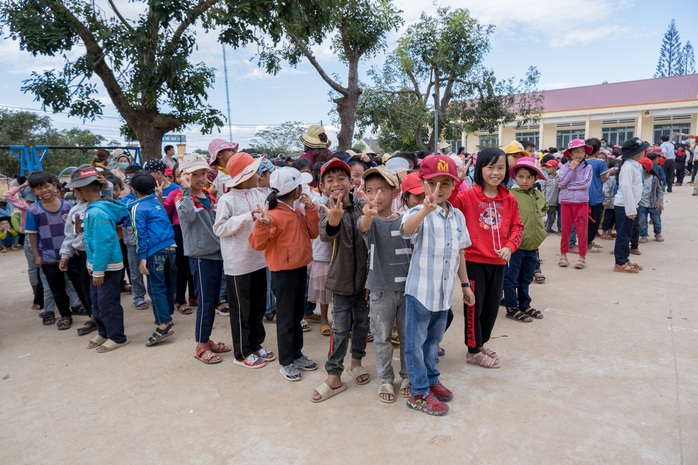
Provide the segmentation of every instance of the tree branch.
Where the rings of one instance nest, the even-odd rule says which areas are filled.
[[[288,32],[288,36],[292,41],[301,51],[315,68],[323,79],[331,88],[344,96],[348,95],[348,90],[337,83],[327,74],[306,45],[294,34]]]
[[[422,95],[419,89],[419,85],[412,71],[413,70],[406,70],[405,72],[409,78],[414,88],[414,92],[420,100],[422,99]]]
[[[118,18],[131,33],[135,32],[135,30],[126,20],[121,14],[118,10],[113,1],[114,0],[108,0],[108,2],[114,12]]]
[[[221,1],[219,0],[200,0],[198,4],[195,9],[197,13],[191,15],[184,20],[180,24],[175,31],[173,37],[173,42],[181,37],[184,32],[192,23],[192,21],[196,20],[201,15]]]

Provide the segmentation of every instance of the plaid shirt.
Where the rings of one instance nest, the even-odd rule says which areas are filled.
[[[414,247],[405,289],[405,294],[410,295],[418,300],[423,306],[431,311],[445,311],[451,308],[451,299],[454,290],[458,269],[460,264],[459,251],[471,245],[470,239],[463,214],[449,203],[449,212],[438,206],[436,210],[428,214],[414,232],[410,235],[404,233],[403,226],[406,220],[419,211],[424,205],[417,206],[409,210],[403,215],[402,224],[400,230],[403,238],[413,238]]]

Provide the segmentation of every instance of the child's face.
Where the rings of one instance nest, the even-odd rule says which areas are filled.
[[[448,200],[455,186],[455,180],[449,176],[441,175],[442,176],[437,176],[427,180],[423,180],[423,183],[432,192],[436,190],[438,183],[439,187],[437,193],[436,204],[441,205]],[[428,190],[425,186],[425,192]]]
[[[553,175],[557,170],[557,168],[552,166],[544,166],[543,168],[545,172],[549,175]]]
[[[364,166],[359,163],[355,163],[350,167],[351,173],[351,184],[352,188],[356,189],[361,187],[362,177],[365,170]]]
[[[121,197],[122,190],[120,186],[119,185],[114,183],[113,186],[113,194],[112,194],[114,199],[120,199]]]
[[[224,149],[226,150],[221,150],[217,155],[217,164],[220,166],[225,167],[228,161],[234,154],[233,150],[231,149]]]
[[[9,230],[10,228],[10,224],[7,220],[4,220],[0,221],[0,229],[5,230]]]
[[[583,160],[586,156],[586,152],[585,147],[577,147],[575,148],[574,148],[569,151],[570,159],[571,160],[579,160],[579,161]]]
[[[505,178],[506,168],[506,162],[504,157],[502,154],[493,164],[487,165],[482,166],[482,177],[485,184],[487,186],[496,188]]]
[[[54,197],[57,193],[57,187],[53,184],[49,183],[45,183],[32,189],[32,191],[41,201],[47,201]]]
[[[408,208],[412,208],[423,203],[425,196],[425,194],[423,193],[419,195],[416,195],[408,192],[406,198],[406,203],[408,207]]]
[[[368,200],[375,202],[378,213],[386,217],[392,210],[392,201],[397,195],[397,190],[389,185],[382,177],[372,177],[365,182],[364,191]]]
[[[200,191],[205,188],[206,182],[206,171],[208,171],[204,169],[200,169],[191,173],[191,178],[190,182],[192,190]]]
[[[236,186],[235,187],[239,189],[250,189],[258,187],[259,183],[259,180],[260,176],[255,172],[252,176],[252,177],[241,183]]]
[[[521,168],[516,171],[515,176],[515,182],[521,189],[526,190],[532,188],[535,181],[536,177],[532,175],[528,169],[524,168]]]
[[[269,188],[270,186],[270,178],[271,172],[267,171],[266,171],[259,175],[258,183],[258,187],[263,188]]]
[[[344,170],[336,169],[324,174],[321,182],[323,193],[328,196],[336,198],[340,198],[344,201],[348,200],[349,189],[351,188],[350,177]]]

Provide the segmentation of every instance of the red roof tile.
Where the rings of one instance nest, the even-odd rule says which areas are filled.
[[[685,75],[597,85],[544,91],[544,113],[581,109],[625,106],[675,101],[698,100],[698,74]]]

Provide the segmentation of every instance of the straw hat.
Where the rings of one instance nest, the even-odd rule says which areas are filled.
[[[310,148],[327,148],[331,145],[331,141],[328,140],[325,130],[322,126],[318,125],[312,125],[307,129],[306,133],[300,136],[299,139],[304,145]]]

